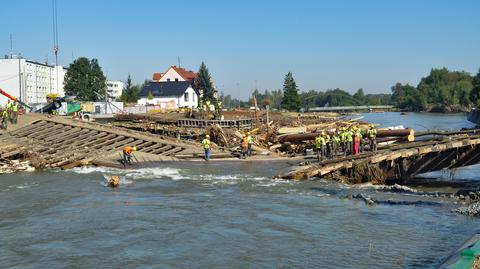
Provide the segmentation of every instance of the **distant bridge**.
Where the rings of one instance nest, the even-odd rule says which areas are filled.
[[[354,111],[358,111],[385,110],[389,111],[395,107],[391,105],[373,105],[371,106],[340,106],[322,107],[318,107],[310,108],[306,111],[313,112],[337,112]]]

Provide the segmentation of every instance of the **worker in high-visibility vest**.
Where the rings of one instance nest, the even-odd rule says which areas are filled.
[[[7,100],[7,104],[5,105],[5,109],[7,113],[7,117],[10,122],[12,122],[12,104],[10,100]]]
[[[208,99],[205,103],[205,107],[206,109],[205,110],[210,112],[211,111],[210,102]]]
[[[340,136],[340,132],[338,131],[334,133],[333,133],[330,144],[331,144],[331,153],[330,155],[333,159],[337,154],[338,148],[340,144],[341,141]]]
[[[322,136],[324,137],[325,141],[325,157],[326,157],[330,158],[331,154],[331,138],[329,134],[327,132],[323,131],[322,132]]]
[[[377,130],[373,124],[371,124],[369,129],[367,132],[367,136],[369,140],[370,150],[374,152],[378,151],[377,150],[377,141],[376,143]]]
[[[358,127],[356,127],[356,135],[358,136],[359,140],[359,152],[363,152],[364,148],[363,137],[362,129]]]
[[[8,121],[9,120],[8,116],[8,112],[6,108],[4,109],[3,110],[1,114],[1,124],[3,129],[7,129]]]
[[[130,164],[131,164],[131,160],[133,153],[138,149],[135,147],[127,146],[123,148],[123,163],[124,167],[127,163]]]
[[[241,153],[241,157],[242,159],[246,159],[248,155],[248,138],[246,134],[245,133],[242,137],[241,143],[240,145]]]
[[[16,101],[15,100],[11,106],[12,120],[12,124],[17,124],[18,116],[18,105]]]
[[[210,160],[211,151],[210,146],[211,146],[210,135],[209,137],[208,133],[202,141],[202,143],[204,150],[205,155],[204,156],[205,160],[208,161]]]
[[[315,147],[315,149],[317,153],[317,157],[318,161],[322,161],[326,156],[326,147],[325,132],[323,132],[315,138],[315,143],[314,141]]]

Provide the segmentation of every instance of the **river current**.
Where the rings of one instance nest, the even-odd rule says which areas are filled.
[[[473,234],[480,232],[480,219],[462,216],[450,211],[459,206],[455,201],[412,194],[405,194],[382,191],[370,186],[347,186],[324,180],[296,182],[271,178],[288,166],[288,162],[236,162],[185,163],[173,162],[139,170],[121,170],[101,168],[81,168],[68,171],[49,171],[0,175],[0,268],[436,268],[444,258]],[[365,119],[386,125],[419,124],[427,128],[457,129],[470,126],[463,115],[445,115],[441,116],[426,114],[401,116],[397,113],[365,113]],[[370,206],[359,200],[352,200],[344,197],[362,192],[381,201],[402,201],[398,204],[380,203]],[[104,187],[105,178],[113,174],[121,176],[121,186],[117,189]],[[479,167],[462,169],[462,175],[472,180],[478,180]]]

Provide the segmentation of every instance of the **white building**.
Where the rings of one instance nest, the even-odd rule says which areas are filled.
[[[20,58],[10,58],[6,59],[0,59],[0,88],[6,92],[18,98],[22,101],[29,104],[42,103],[47,102],[47,94],[57,94],[60,96],[64,96],[64,80],[66,72],[65,68],[61,66],[53,66],[32,61]],[[7,98],[0,94],[0,103],[2,106],[6,104]]]
[[[107,87],[106,89],[108,96],[111,100],[115,100],[115,99],[120,97],[121,96],[125,86],[124,82],[120,81],[107,81],[106,83]]]
[[[166,81],[164,82],[151,82],[146,85],[139,94],[140,98],[138,101],[138,105],[154,105],[159,106],[163,109],[170,110],[187,107],[190,108],[196,108],[198,104],[198,93],[193,89],[191,81]],[[150,94],[152,98],[148,99]]]

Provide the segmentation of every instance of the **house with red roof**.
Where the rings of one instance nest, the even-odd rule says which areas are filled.
[[[155,82],[186,81],[191,81],[193,84],[194,78],[195,80],[196,73],[192,71],[173,65],[166,72],[162,73],[155,73],[154,72],[152,81]]]

